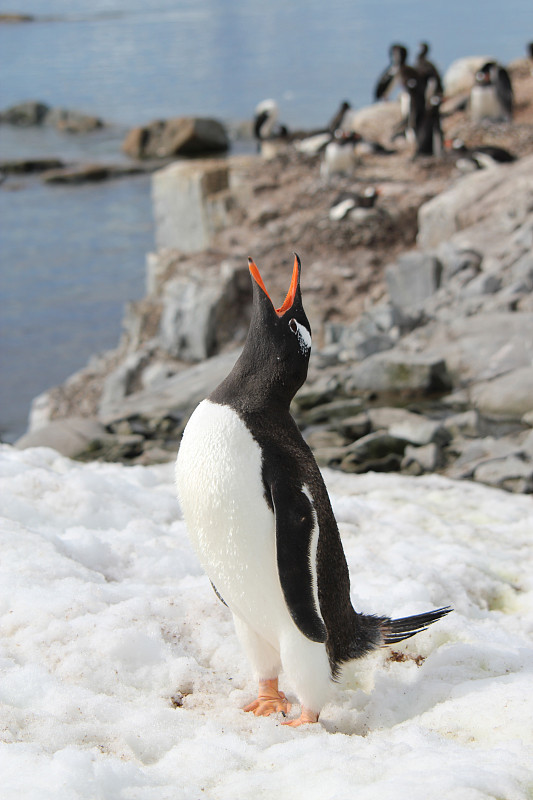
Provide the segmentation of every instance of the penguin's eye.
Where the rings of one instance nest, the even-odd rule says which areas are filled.
[[[298,345],[300,350],[303,355],[307,355],[310,351],[312,342],[310,333],[304,325],[298,323],[293,317],[288,323],[290,330],[294,333],[297,338]]]

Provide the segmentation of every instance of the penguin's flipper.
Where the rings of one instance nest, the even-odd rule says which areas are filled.
[[[513,108],[514,98],[512,86],[509,74],[505,68],[500,67],[497,72],[495,84],[496,84],[496,92],[502,106],[509,117],[511,117],[513,113]]]
[[[309,639],[316,642],[325,642],[327,635],[326,628],[317,608],[315,599],[316,573],[314,569],[315,556],[313,550],[318,539],[317,520],[310,500],[303,491],[296,491],[291,482],[280,478],[270,486],[270,490],[275,518],[277,563],[279,577],[286,604],[293,620],[301,632]]]
[[[392,69],[389,66],[382,74],[379,79],[375,89],[375,99],[379,100],[387,96],[387,93],[391,90],[394,79],[396,76],[396,70]]]

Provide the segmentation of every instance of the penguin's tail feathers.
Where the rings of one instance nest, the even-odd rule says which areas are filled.
[[[387,619],[381,622],[381,627],[382,639],[383,645],[392,645],[409,638],[427,629],[432,624],[454,610],[450,607],[444,607],[432,611],[416,615],[393,620]]]

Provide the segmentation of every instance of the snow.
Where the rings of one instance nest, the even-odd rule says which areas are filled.
[[[297,729],[283,727],[278,717],[256,718],[240,710],[256,693],[227,609],[218,602],[189,545],[173,488],[173,465],[128,468],[118,464],[76,463],[44,448],[23,451],[0,446],[0,794],[3,800],[177,800],[254,798],[391,800],[439,798],[525,800],[533,795],[533,507],[530,498],[435,476],[416,478],[394,475],[355,476],[325,471],[350,566],[353,601],[358,610],[401,616],[451,604],[455,611],[413,639],[350,666],[318,725]]]

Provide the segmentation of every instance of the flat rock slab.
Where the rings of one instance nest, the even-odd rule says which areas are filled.
[[[102,424],[92,419],[74,417],[53,421],[42,428],[26,434],[19,439],[14,445],[19,449],[26,449],[32,447],[49,447],[67,457],[74,458],[90,449],[92,445],[99,445],[103,441],[111,438]]]

